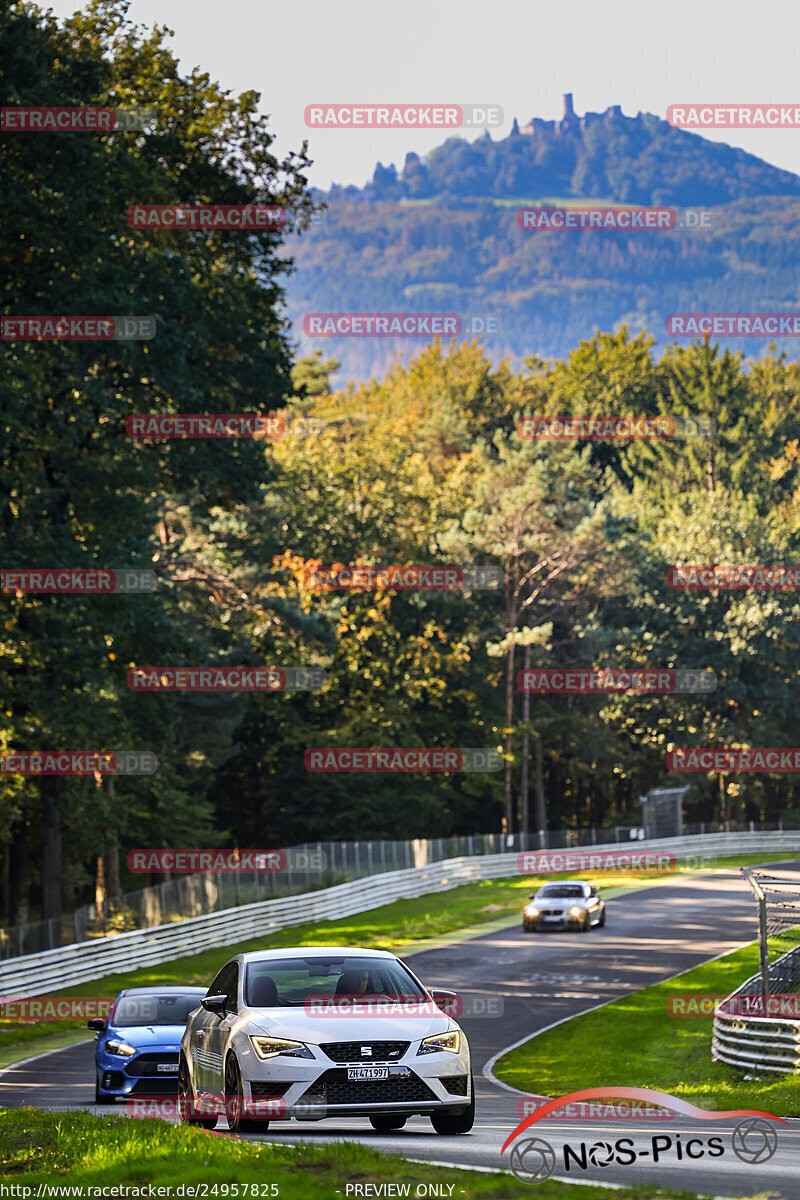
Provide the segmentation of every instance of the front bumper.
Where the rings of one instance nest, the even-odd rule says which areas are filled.
[[[585,922],[586,918],[585,914],[579,917],[565,914],[559,917],[546,919],[542,916],[534,917],[523,915],[523,928],[528,931],[540,931],[546,929],[576,930],[581,928]]]
[[[425,1055],[416,1055],[417,1043],[412,1043],[398,1061],[375,1061],[368,1065],[386,1069],[386,1078],[374,1080],[348,1079],[348,1071],[366,1066],[364,1060],[347,1062],[333,1060],[317,1046],[312,1046],[314,1060],[280,1057],[262,1061],[252,1052],[237,1055],[247,1098],[253,1105],[253,1111],[272,1108],[270,1119],[291,1118],[313,1120],[336,1115],[369,1115],[388,1112],[409,1115],[461,1110],[472,1101],[469,1050],[463,1034],[459,1054],[444,1051]]]
[[[177,1080],[178,1052],[148,1048],[129,1058],[100,1052],[96,1054],[97,1087],[100,1094],[109,1097],[177,1095]],[[159,1064],[174,1066],[174,1071],[158,1070]]]

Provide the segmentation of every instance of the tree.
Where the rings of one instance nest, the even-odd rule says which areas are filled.
[[[289,385],[290,358],[278,305],[282,296],[277,232],[133,235],[125,216],[131,197],[162,201],[275,201],[305,212],[305,150],[279,161],[253,91],[235,99],[197,71],[182,79],[160,28],[143,37],[117,0],[97,0],[62,25],[33,7],[15,6],[0,18],[9,54],[3,103],[145,105],[158,111],[154,135],[46,133],[9,140],[2,224],[3,308],[14,313],[155,314],[158,334],[152,342],[3,342],[2,483],[8,501],[0,515],[5,566],[149,567],[161,555],[157,530],[163,496],[185,495],[188,508],[205,513],[256,497],[268,474],[262,447],[251,441],[221,447],[198,440],[137,447],[125,434],[125,417],[145,411],[234,411],[278,406]],[[104,798],[104,832],[89,834],[85,813],[92,796],[84,780],[2,781],[14,831],[35,823],[42,829],[42,916],[58,918],[62,903],[64,817],[80,857],[98,836],[114,844],[133,791],[147,789],[153,806],[180,827],[191,797],[168,747],[172,721],[155,730],[147,706],[127,692],[125,671],[150,656],[157,660],[188,639],[182,616],[197,617],[190,605],[171,607],[177,591],[164,579],[156,594],[133,597],[8,597],[0,669],[9,719],[4,746],[15,749],[76,748],[100,742],[105,749],[152,736],[162,765],[156,780],[125,780]],[[205,608],[205,632],[221,641],[214,613]],[[27,879],[18,878],[14,908],[24,906]]]
[[[458,522],[453,522],[440,539],[443,548],[460,553],[466,561],[483,562],[485,556],[501,565],[504,583],[505,614],[500,639],[487,641],[487,653],[505,658],[504,706],[505,798],[504,830],[510,833],[513,827],[512,777],[517,645],[547,644],[555,626],[563,628],[579,604],[587,575],[602,546],[602,510],[590,503],[590,472],[563,447],[543,447],[498,432],[490,445],[479,445],[466,469],[472,473],[472,502]]]

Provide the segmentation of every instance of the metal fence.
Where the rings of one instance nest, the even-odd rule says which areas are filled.
[[[185,875],[109,899],[98,905],[86,905],[63,917],[29,922],[0,930],[0,961],[140,929],[147,929],[270,899],[304,893],[346,881],[398,870],[409,869],[453,858],[629,842],[644,836],[644,828],[620,826],[604,829],[562,830],[510,835],[496,833],[398,841],[327,842],[305,843],[285,849],[289,863],[295,865],[304,852],[308,855],[309,866],[292,865],[279,873],[264,871]],[[747,827],[727,823],[724,827],[701,824],[687,827],[686,833],[702,835],[714,832],[748,832]],[[321,856],[322,868],[309,865]]]
[[[14,959],[0,965],[0,996],[17,997],[35,996],[114,973],[176,960],[215,947],[227,947],[307,922],[323,922],[372,910],[395,900],[448,890],[471,882],[519,875],[517,851],[542,847],[519,845],[519,838],[516,845],[505,845],[501,853],[468,855],[377,874],[308,893],[247,904],[146,929],[129,931]],[[785,851],[800,851],[800,832],[743,832],[635,842],[635,852],[670,852],[677,861],[697,861],[698,857],[757,852],[767,855]],[[589,842],[599,850],[619,850],[619,842]],[[225,960],[220,949],[220,967]]]
[[[86,905],[62,917],[19,924],[0,930],[0,961],[109,935],[157,926],[268,899],[308,892],[317,888],[390,871],[408,869],[451,858],[598,843],[612,838],[616,841],[629,840],[629,832],[621,828],[616,831],[604,830],[562,831],[506,837],[501,834],[483,834],[402,841],[325,842],[305,843],[285,849],[289,867],[279,873],[265,871],[186,875],[123,894],[97,905]],[[304,867],[294,864],[306,852],[310,864]],[[310,865],[321,858],[324,867]]]
[[[760,971],[714,1008],[712,1058],[741,1068],[776,1073],[794,1073],[800,1070],[800,943],[785,950],[786,944],[800,941],[800,881],[743,867],[742,873],[750,885],[758,904]],[[771,964],[769,958],[778,950],[785,951]],[[747,1004],[747,997],[755,997],[755,1003]],[[781,997],[792,1001],[785,1005]]]

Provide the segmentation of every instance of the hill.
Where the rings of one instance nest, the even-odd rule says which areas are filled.
[[[405,358],[422,344],[417,339],[343,338],[309,339],[301,331],[305,312],[427,311],[495,314],[501,331],[486,338],[492,356],[562,355],[596,328],[645,327],[662,341],[666,315],[673,311],[795,310],[799,304],[797,267],[800,260],[800,178],[734,148],[674,128],[650,113],[626,118],[618,107],[578,117],[567,95],[562,121],[532,120],[497,142],[488,134],[472,143],[451,137],[424,159],[409,153],[401,173],[379,163],[367,187],[335,187],[314,197],[327,205],[321,223],[288,247],[297,265],[288,287],[288,311],[303,352],[320,345],[343,361],[343,379],[382,373],[394,356]],[[665,231],[519,231],[516,208],[555,200],[708,208],[709,228]],[[747,351],[759,354],[766,346],[749,338]],[[795,338],[785,348],[795,354],[800,346]]]

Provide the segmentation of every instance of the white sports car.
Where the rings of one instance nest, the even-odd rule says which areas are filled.
[[[475,1102],[468,1044],[464,1033],[444,1009],[458,1003],[456,993],[426,989],[404,963],[386,951],[334,947],[271,950],[237,955],[224,966],[189,1019],[181,1042],[178,1073],[180,1119],[212,1129],[223,1112],[233,1133],[266,1130],[271,1119],[319,1120],[327,1116],[367,1116],[375,1130],[384,1133],[401,1128],[410,1115],[428,1115],[438,1134],[468,1133],[474,1124]]]

